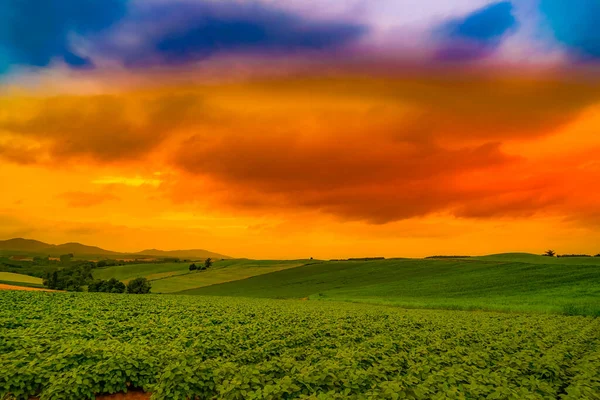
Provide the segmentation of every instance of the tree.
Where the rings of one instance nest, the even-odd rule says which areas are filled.
[[[84,264],[69,266],[53,272],[47,275],[45,280],[43,281],[44,285],[51,289],[65,290],[70,291],[81,291],[82,287],[94,281],[91,273],[92,267],[87,263],[82,263]]]
[[[105,280],[96,280],[88,285],[88,292],[95,292],[116,293],[124,293],[126,289],[125,284],[121,282],[114,278],[112,278],[107,281]]]
[[[70,263],[71,259],[73,258],[73,254],[63,254],[65,255],[60,255],[60,260],[61,264],[65,264],[65,265]]]
[[[196,270],[198,269],[195,263],[193,263],[189,266],[189,270],[192,271]]]
[[[212,266],[212,262],[211,258],[207,258],[205,261],[205,269],[207,269],[211,267]]]
[[[556,251],[551,250],[547,250],[544,255],[544,256],[553,257],[554,257],[556,253],[554,252]]]
[[[151,288],[151,284],[147,280],[146,278],[141,277],[131,280],[127,285],[127,293],[136,294],[145,294],[150,293]]]

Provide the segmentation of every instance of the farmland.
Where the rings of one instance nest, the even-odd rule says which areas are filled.
[[[272,298],[309,298],[313,300],[331,300],[394,305],[413,308],[431,308],[473,310],[485,310],[600,315],[600,267],[598,258],[584,259],[553,259],[531,255],[519,257],[534,261],[529,263],[512,261],[514,255],[507,257],[497,256],[493,258],[448,260],[416,259],[362,261],[337,261],[307,265],[226,283],[198,288],[181,292],[186,294]],[[579,260],[588,263],[578,264]],[[594,260],[596,265],[588,264]]]
[[[152,393],[152,399],[188,399],[193,398],[240,399],[325,398],[330,399],[465,398],[538,399],[594,399],[600,392],[600,319],[537,314],[518,314],[432,310],[409,310],[393,307],[344,303],[192,296],[137,296],[78,293],[7,292],[0,293],[0,396],[14,395],[17,399],[37,395],[43,400],[93,398],[94,394],[118,392],[139,388]]]
[[[189,263],[135,264],[123,266],[118,266],[96,269],[93,274],[94,278],[101,279],[115,278],[126,282],[132,278],[144,277],[151,281],[153,293],[169,293],[232,281],[304,265],[309,260],[254,260],[239,259],[235,260],[227,260],[215,261],[213,266],[208,270],[200,272],[189,272]]]
[[[30,276],[21,274],[6,272],[0,272],[0,283],[12,285],[26,286],[37,287],[42,287],[42,279],[40,278]]]

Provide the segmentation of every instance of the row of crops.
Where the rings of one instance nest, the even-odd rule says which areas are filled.
[[[19,292],[0,291],[0,398],[85,399],[101,393],[113,393],[139,388],[152,393],[152,399],[479,399],[600,399],[600,318],[448,311],[406,310],[397,308],[313,301],[258,300],[181,296],[122,296],[107,294]]]

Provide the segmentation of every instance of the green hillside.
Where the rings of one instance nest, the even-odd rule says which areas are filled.
[[[571,314],[587,314],[600,315],[600,267],[596,265],[558,264],[543,264],[516,262],[488,261],[481,259],[437,260],[412,259],[407,260],[355,261],[339,261],[303,266],[241,280],[181,292],[182,294],[282,298],[303,298],[374,303],[420,308],[474,309],[490,310],[556,312]],[[565,259],[570,263],[574,259]]]
[[[164,279],[157,279],[152,282],[152,292],[157,293],[170,293],[232,281],[242,280],[251,277],[279,271],[304,265],[309,260],[223,260],[215,263],[211,269],[203,271],[193,272],[183,275],[174,276]]]
[[[232,259],[216,261],[209,270],[189,272],[189,263],[135,264],[130,265],[109,267],[94,270],[93,274],[95,279],[104,279],[115,278],[125,282],[138,277],[144,277],[152,281],[152,293],[169,293],[232,281],[238,280],[300,266],[306,264],[310,260],[262,260]]]
[[[8,272],[0,272],[0,283],[9,284],[19,286],[26,286],[41,287],[43,282],[41,278],[20,274]]]
[[[140,264],[134,264],[119,266],[114,266],[96,269],[92,272],[95,279],[107,279],[114,278],[126,282],[132,279],[140,277],[145,277],[150,280],[189,272],[189,263],[160,263],[156,264],[150,263],[142,263]]]

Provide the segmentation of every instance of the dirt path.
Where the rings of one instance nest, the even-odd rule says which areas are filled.
[[[152,394],[139,391],[131,391],[127,393],[119,393],[108,395],[99,395],[95,396],[96,400],[149,400]],[[28,400],[39,400],[39,397],[33,397]]]
[[[0,284],[0,290],[15,290],[36,291],[57,291],[55,290],[54,290],[42,288],[31,287],[19,286],[4,284]]]

